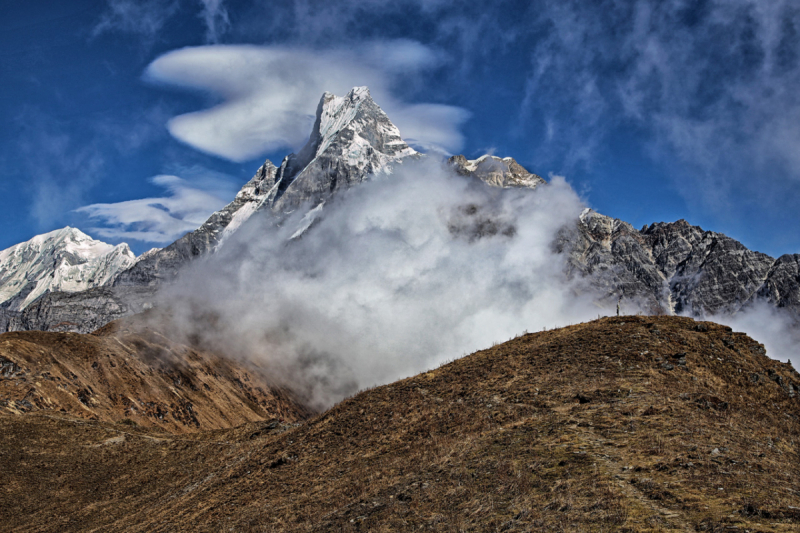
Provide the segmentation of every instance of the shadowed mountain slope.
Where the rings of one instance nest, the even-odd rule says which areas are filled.
[[[767,358],[761,345],[727,327],[675,317],[619,317],[523,336],[414,377],[365,391],[296,428],[263,422],[226,430],[171,437],[113,424],[62,419],[40,413],[0,416],[0,484],[5,490],[0,520],[11,529],[46,531],[78,530],[155,531],[398,531],[423,529],[441,531],[796,531],[800,525],[800,468],[796,446],[800,437],[799,375],[788,365]]]

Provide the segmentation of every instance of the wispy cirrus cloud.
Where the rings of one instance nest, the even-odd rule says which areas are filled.
[[[230,27],[230,21],[227,9],[224,5],[224,0],[200,0],[202,7],[200,16],[204,21],[207,29],[206,36],[206,41],[215,44],[219,42],[221,37]]]
[[[139,35],[149,40],[154,38],[163,28],[166,23],[178,13],[182,6],[187,7],[187,0],[107,0],[107,7],[102,13],[99,20],[92,30],[93,36],[111,32],[120,32]],[[206,43],[218,43],[222,37],[231,25],[228,11],[225,5],[225,0],[190,0],[195,9],[199,9],[198,17],[203,20],[206,28]]]
[[[145,78],[151,82],[207,91],[222,99],[222,103],[208,109],[177,116],[169,121],[168,129],[175,138],[204,152],[235,161],[244,161],[281,148],[298,148],[308,139],[319,99],[325,90],[342,96],[354,86],[369,86],[373,98],[392,118],[404,137],[423,145],[431,143],[452,151],[460,148],[463,140],[459,127],[470,114],[461,108],[439,104],[410,104],[396,97],[391,88],[391,82],[402,76],[411,77],[441,60],[433,49],[412,41],[401,40],[390,43],[370,42],[353,49],[318,50],[294,47],[237,45],[195,47],[173,51],[155,60],[147,69]]]
[[[69,212],[85,203],[94,190],[119,171],[113,170],[120,157],[130,157],[163,135],[164,110],[158,106],[136,114],[137,121],[132,124],[130,118],[114,119],[106,117],[77,118],[69,121],[61,120],[35,107],[24,106],[8,124],[16,132],[14,161],[30,200],[28,213],[40,230],[50,230],[69,221]]]
[[[75,212],[85,215],[91,220],[100,224],[87,230],[103,238],[115,240],[134,240],[148,243],[165,244],[172,242],[184,234],[197,228],[207,219],[210,214],[222,207],[232,199],[235,192],[232,182],[210,175],[200,178],[196,175],[189,181],[174,175],[160,175],[150,178],[151,182],[166,189],[166,196],[131,200],[113,203],[97,203],[78,208]],[[202,174],[202,169],[186,169],[191,174]]]
[[[95,36],[109,32],[121,32],[141,35],[147,38],[152,38],[160,32],[166,22],[177,13],[179,6],[178,0],[107,0],[107,8],[102,14],[99,21],[91,32]]]
[[[592,5],[575,0],[563,2],[545,2],[532,24],[542,29],[543,38],[533,49],[522,116],[536,115],[553,129],[536,151],[543,159],[558,153],[568,167],[593,161],[623,129],[636,130],[654,158],[675,168],[675,184],[690,205],[723,217],[747,202],[766,204],[780,200],[789,187],[797,193],[800,176],[800,95],[792,89],[800,82],[797,41],[800,30],[800,8],[790,1],[762,2],[742,0],[689,3],[677,0],[663,2],[614,0]]]
[[[36,108],[24,106],[10,124],[17,133],[14,162],[25,177],[24,183],[30,202],[28,212],[39,230],[48,230],[63,221],[64,214],[82,203],[89,190],[99,182],[107,166],[107,155],[98,143],[82,143],[67,125]]]

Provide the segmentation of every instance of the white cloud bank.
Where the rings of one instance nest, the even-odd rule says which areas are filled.
[[[159,308],[168,309],[176,330],[222,353],[260,362],[273,378],[292,387],[316,407],[323,408],[362,388],[397,380],[528,331],[564,326],[614,314],[615,303],[599,304],[597,294],[581,279],[568,280],[564,273],[566,254],[555,253],[553,246],[560,229],[575,222],[584,205],[573,189],[560,176],[538,189],[498,189],[461,177],[431,158],[401,165],[392,176],[372,179],[327,201],[313,227],[299,238],[291,239],[306,212],[301,208],[278,226],[266,212],[252,217],[213,254],[189,267],[174,285],[165,288]],[[797,330],[781,313],[764,305],[732,317],[714,318],[744,331],[765,344],[772,358],[796,360]],[[629,303],[624,312],[634,314],[639,310]]]
[[[299,224],[302,211],[276,229],[269,216],[254,216],[206,261],[194,265],[175,286],[168,288],[163,296],[177,325],[225,353],[264,362],[272,374],[305,393],[315,406],[322,407],[367,386],[393,381],[522,333],[591,319],[613,310],[598,308],[589,292],[563,278],[564,256],[553,252],[551,245],[560,227],[573,223],[583,207],[579,198],[561,177],[536,190],[497,189],[456,175],[431,159],[402,165],[390,178],[378,178],[349,190],[325,204],[321,220],[300,238],[286,243]]]
[[[791,362],[794,368],[800,369],[800,325],[795,317],[789,312],[784,309],[777,308],[763,301],[759,301],[732,315],[712,315],[705,319],[730,326],[735,330],[743,332],[764,345],[769,357],[784,362]]]
[[[293,47],[237,45],[184,48],[162,55],[147,67],[145,77],[148,81],[208,92],[221,99],[221,103],[210,108],[178,116],[168,121],[168,129],[175,138],[201,151],[238,162],[245,161],[282,148],[298,148],[307,142],[320,96],[326,91],[342,95],[355,86],[368,86],[373,97],[398,127],[405,139],[419,145],[435,145],[450,151],[457,151],[464,141],[458,127],[469,117],[469,112],[457,107],[432,103],[409,104],[394,96],[391,84],[437,64],[442,60],[433,50],[414,41],[400,40],[362,44],[356,49],[316,50]]]
[[[93,220],[102,222],[103,226],[87,228],[89,232],[102,238],[117,240],[132,240],[160,244],[168,244],[190,231],[197,229],[214,211],[218,210],[230,201],[234,194],[230,189],[229,184],[212,178],[191,183],[177,176],[171,175],[159,175],[151,178],[151,182],[166,189],[169,194],[163,197],[146,198],[113,203],[101,203],[89,205],[76,209],[76,212],[86,215]]]

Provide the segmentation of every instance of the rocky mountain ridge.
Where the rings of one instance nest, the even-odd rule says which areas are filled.
[[[389,175],[402,162],[429,156],[417,153],[403,141],[398,130],[371,97],[367,88],[358,86],[341,98],[326,92],[321,98],[309,141],[298,153],[286,156],[278,168],[268,159],[225,208],[211,215],[203,225],[166,247],[143,254],[129,267],[104,278],[105,282],[76,291],[68,285],[47,286],[19,306],[0,306],[0,331],[36,329],[87,332],[116,319],[145,310],[152,305],[158,288],[171,280],[192,261],[213,252],[256,212],[268,212],[277,225],[301,207],[309,211],[294,236],[301,235],[319,216],[327,199],[376,175]],[[800,317],[800,255],[785,255],[777,259],[752,251],[721,233],[705,231],[683,221],[653,224],[638,231],[627,223],[587,209],[576,220],[574,226],[563,229],[553,247],[568,256],[567,276],[581,276],[602,301],[622,298],[626,304],[652,313],[708,315],[731,314],[759,300]],[[450,157],[446,166],[459,175],[493,187],[535,189],[548,183],[511,159],[486,155],[472,161],[461,155]],[[22,267],[16,275],[24,277],[30,275]]]
[[[606,298],[631,300],[653,313],[674,314],[688,314],[696,316],[731,315],[760,299],[800,317],[800,254],[785,255],[775,259],[763,253],[751,251],[737,241],[717,232],[706,231],[683,220],[671,223],[655,223],[637,230],[628,223],[585,209],[574,228],[565,228],[557,245],[559,251],[569,254],[570,273],[583,275]]]
[[[366,87],[357,87],[341,98],[326,92],[319,102],[315,124],[308,142],[298,153],[286,156],[279,168],[267,160],[227,206],[211,215],[198,229],[187,234],[165,248],[153,250],[141,256],[128,268],[103,285],[80,291],[46,291],[37,299],[20,308],[0,308],[0,331],[40,330],[89,332],[111,321],[145,310],[151,306],[158,287],[173,279],[179,271],[195,259],[211,253],[256,212],[269,211],[277,222],[305,202],[316,208],[331,194],[361,182],[376,174],[391,174],[393,166],[406,159],[420,156],[401,139],[398,130],[371,97]],[[20,275],[27,275],[22,268]]]
[[[141,315],[110,323],[92,334],[63,333],[34,331],[0,334],[0,414],[22,414],[45,411],[83,419],[116,422],[179,433],[226,428],[276,417],[293,423],[307,418],[311,413],[297,397],[269,378],[269,373],[252,362],[248,363],[221,356],[170,338],[152,328],[148,321],[150,317]],[[153,320],[163,325],[163,319]]]
[[[308,142],[298,153],[288,154],[278,168],[268,159],[237,195],[233,202],[214,214],[198,229],[180,238],[174,243],[142,260],[115,280],[114,286],[158,285],[173,278],[182,267],[192,260],[212,251],[256,212],[268,210],[279,220],[304,204],[310,204],[312,209],[330,195],[359,183],[375,174],[391,174],[393,165],[418,154],[403,141],[398,130],[378,105],[372,99],[367,87],[357,87],[341,98],[326,92],[319,102],[314,126]]]
[[[448,162],[457,174],[479,179],[490,186],[502,188],[519,187],[534,189],[538,186],[546,184],[545,180],[536,174],[532,174],[510,157],[502,158],[491,155],[485,155],[473,160],[468,160],[462,155],[449,157]]]

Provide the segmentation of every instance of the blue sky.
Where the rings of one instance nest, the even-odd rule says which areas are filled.
[[[314,108],[323,91],[339,92],[365,84],[407,138],[474,158],[486,152],[513,157],[534,173],[564,175],[592,208],[636,225],[680,219],[733,236],[749,247],[775,256],[800,251],[800,6],[791,0],[619,1],[464,2],[444,0],[235,2],[228,0],[72,0],[66,2],[33,1],[0,3],[0,228],[0,250],[42,232],[72,224],[107,242],[128,242],[137,253],[165,244],[201,223],[209,213],[227,203],[267,157],[277,163],[307,138]]]

